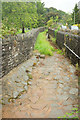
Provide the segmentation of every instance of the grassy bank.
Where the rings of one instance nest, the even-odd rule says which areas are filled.
[[[46,39],[46,33],[47,29],[46,31],[39,33],[39,35],[38,35],[36,43],[34,49],[39,51],[41,54],[50,55],[50,56],[54,54],[53,53],[54,49]]]

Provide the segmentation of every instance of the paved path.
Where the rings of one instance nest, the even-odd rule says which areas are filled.
[[[59,54],[56,54],[56,51],[53,56],[47,57],[47,55],[45,59],[40,59],[40,63],[37,65],[36,65],[35,69],[32,70],[32,75],[33,79],[31,80],[32,84],[30,85],[29,86],[27,93],[21,95],[19,99],[15,100],[15,102],[7,105],[3,105],[3,118],[56,118],[62,116],[63,116],[67,113],[70,113],[74,107],[76,107],[78,104],[78,98],[77,100],[78,94],[78,78],[75,76],[74,71],[75,73],[75,68],[74,66],[70,64],[69,60],[63,56]],[[75,114],[71,116],[67,115],[69,117],[73,117],[78,115],[76,114]]]

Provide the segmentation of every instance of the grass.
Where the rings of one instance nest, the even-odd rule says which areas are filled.
[[[56,38],[55,38],[50,35],[49,35],[51,40],[55,45],[56,43]]]
[[[40,34],[38,35],[36,43],[34,49],[37,50],[42,54],[48,55],[52,56],[53,54],[54,49],[46,39],[46,34],[47,30],[43,31],[45,32],[38,33]]]
[[[56,51],[58,54],[65,55],[65,52],[61,51],[63,50],[57,49]]]
[[[55,52],[59,53],[57,54],[65,55],[65,52],[63,50],[59,49],[55,49]],[[55,38],[50,35],[50,38],[53,44],[56,45],[56,38]]]

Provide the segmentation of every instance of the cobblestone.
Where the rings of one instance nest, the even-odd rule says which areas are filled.
[[[13,102],[9,104],[5,105],[3,105],[3,118],[57,118],[61,116],[64,116],[66,113],[71,112],[75,105],[77,105],[78,97],[78,90],[77,88],[78,78],[74,75],[75,67],[71,65],[70,64],[65,57],[59,54],[55,54],[57,53],[55,51],[54,55],[49,57],[45,56],[45,59],[41,59],[35,57],[40,55],[39,53],[37,54],[28,61],[28,64],[26,61],[25,63],[21,65],[21,71],[20,69],[17,74],[17,71],[19,69],[17,69],[13,72],[16,73],[16,74],[10,73],[12,77],[13,84],[15,80],[17,83],[16,84],[20,84],[15,86],[15,84],[12,87],[14,86],[18,88],[15,91],[14,97],[16,97],[18,93],[17,91],[19,88],[28,91],[22,94],[21,94],[20,98],[16,99],[13,104]],[[34,79],[30,81],[27,75],[28,70],[26,73],[27,68],[31,67],[32,65],[32,70],[30,71],[32,76],[32,79]],[[8,84],[9,77],[6,83],[6,81],[5,80],[4,86],[5,90],[3,93],[7,93],[3,95],[6,96],[4,95],[8,94],[8,92],[4,92],[7,90],[6,87],[6,84]],[[37,62],[37,59],[39,59],[39,64],[37,65],[36,63],[34,70],[33,68],[33,64]],[[30,85],[28,87],[26,83],[30,83]],[[73,85],[75,85],[75,88],[73,88]],[[76,78],[76,81],[73,79]],[[10,86],[10,90],[12,90]],[[70,116],[71,118],[74,116]],[[17,75],[18,77],[18,78],[16,77]],[[22,86],[20,86],[21,83]],[[9,84],[10,85],[12,82]],[[69,67],[69,71],[68,69]],[[20,77],[19,75],[20,73]],[[72,73],[72,77],[71,75]],[[7,87],[8,89],[8,85]],[[77,117],[77,114],[76,115]]]

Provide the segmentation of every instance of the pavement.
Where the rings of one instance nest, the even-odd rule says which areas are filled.
[[[78,78],[75,74],[75,72],[76,68],[71,64],[68,58],[65,58],[63,55],[57,54],[55,51],[53,56],[41,56],[43,57],[39,58],[38,54],[37,57],[32,57],[36,59],[35,61],[31,58],[33,62],[33,63],[31,66],[27,67],[27,63],[25,61],[25,65],[21,64],[20,67],[22,67],[24,66],[25,68],[24,72],[23,71],[22,68],[18,74],[18,76],[20,75],[17,82],[20,89],[20,87],[19,85],[20,83],[22,88],[22,81],[24,81],[25,80],[21,79],[21,75],[22,73],[24,77],[24,73],[25,72],[25,76],[27,79],[27,75],[29,79],[26,81],[25,86],[26,86],[25,89],[27,91],[22,92],[19,96],[12,99],[6,104],[2,106],[2,117],[5,118],[59,118],[57,117],[64,118],[62,117],[69,118],[78,117],[78,113],[73,111],[73,107],[75,109],[78,105]],[[15,69],[15,72],[11,72],[8,76],[13,76],[13,74],[18,72],[19,68],[18,66],[18,69]],[[17,86],[13,85],[12,86],[12,87],[17,88]],[[73,113],[74,114],[70,114],[72,111]],[[31,61],[30,59],[30,63],[31,65]],[[20,78],[20,82],[19,80]],[[29,66],[29,63],[28,64]],[[25,71],[26,70],[26,73]]]

